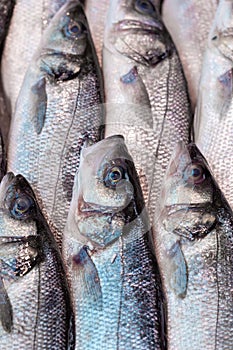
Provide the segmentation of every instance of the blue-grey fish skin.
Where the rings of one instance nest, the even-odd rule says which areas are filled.
[[[33,191],[27,181],[20,175],[15,176],[10,172],[3,178],[0,189],[0,223],[1,227],[0,244],[0,287],[1,291],[0,320],[0,349],[5,350],[12,350],[21,349],[30,350],[51,349],[70,350],[75,348],[74,318],[69,291],[62,259],[53,237],[36,201]]]
[[[157,256],[162,278],[167,305],[167,328],[168,348],[172,350],[191,350],[204,348],[208,350],[218,349],[227,350],[232,349],[233,339],[233,311],[233,214],[231,209],[214,179],[207,163],[203,156],[195,145],[191,144],[186,147],[180,144],[175,150],[168,168],[163,187],[161,202],[161,214],[159,220],[155,222],[156,232],[155,239]]]
[[[97,142],[101,136],[100,128],[103,124],[103,90],[101,74],[85,14],[83,9],[79,2],[73,0],[64,5],[52,20],[44,35],[40,46],[28,70],[17,102],[16,111],[13,117],[10,133],[10,141],[8,149],[8,170],[16,173],[20,173],[30,181],[58,243],[61,244],[61,238],[65,224],[72,193],[73,180],[75,173],[78,168],[81,148],[87,140],[92,143]]]
[[[132,159],[129,155],[122,137],[118,136],[112,136],[84,149],[81,158],[80,168],[75,180],[71,205],[66,227],[63,237],[63,252],[70,281],[75,308],[76,326],[76,349],[99,349],[103,347],[109,350],[138,349],[166,349],[166,335],[164,302],[160,277],[156,261],[151,249],[148,221],[141,190]],[[112,186],[111,177],[118,176],[121,171],[122,179],[116,187]]]

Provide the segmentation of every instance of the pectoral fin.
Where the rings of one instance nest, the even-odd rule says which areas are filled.
[[[99,276],[96,267],[88,253],[88,248],[84,246],[81,249],[78,254],[73,257],[73,262],[76,268],[76,277],[78,275],[84,288],[82,293],[85,293],[85,298],[97,309],[102,309],[102,293]]]
[[[40,134],[44,125],[46,115],[47,103],[46,83],[46,79],[43,77],[38,80],[36,84],[32,86],[31,90],[33,94],[33,97],[31,103],[32,103],[31,114],[32,112],[34,126],[37,134]]]
[[[168,253],[168,275],[169,283],[170,287],[177,296],[181,298],[184,298],[186,294],[188,282],[188,273],[186,263],[180,244],[180,242],[176,242],[172,247]]]
[[[0,318],[2,325],[3,329],[8,333],[10,333],[12,329],[13,323],[13,313],[11,303],[6,290],[4,284],[2,277],[0,275]]]

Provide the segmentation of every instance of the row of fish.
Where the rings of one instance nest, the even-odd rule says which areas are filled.
[[[103,2],[100,8],[87,1],[85,7],[78,1],[43,1],[40,5],[39,15],[35,12],[33,47],[21,30],[27,33],[30,26],[32,2],[21,0],[16,3],[4,45],[2,60],[2,75],[6,105],[2,106],[1,127],[7,150],[8,173],[1,183],[0,194],[2,231],[0,247],[1,257],[0,302],[0,344],[2,350],[13,349],[126,349],[231,349],[233,320],[232,271],[232,212],[214,179],[204,158],[195,145],[184,146],[190,143],[195,94],[191,106],[183,70],[174,44],[162,20],[160,1],[139,0]],[[218,27],[218,33],[211,32],[209,42],[214,43],[215,55],[230,50],[228,39],[231,35],[232,1],[220,0],[213,31]],[[230,110],[231,69],[222,66],[220,78],[215,68],[220,85],[221,102],[217,104],[222,120]],[[14,40],[19,41],[23,37],[30,52],[26,60],[22,57],[22,68],[17,67]],[[200,132],[198,126],[204,119],[198,106],[195,124],[195,140],[200,144]],[[2,2],[6,17],[3,27],[7,30],[13,5],[9,8]],[[95,13],[99,10],[102,15],[98,19],[103,24],[108,6],[107,22],[99,31]],[[5,124],[7,106],[12,117],[9,135]],[[104,83],[97,57],[101,51],[101,41],[103,45],[102,64]],[[27,24],[23,21],[25,14],[29,14],[30,20]],[[1,173],[5,171],[4,148]],[[226,21],[219,20],[224,13]],[[203,65],[209,59],[206,53]],[[91,34],[85,12],[90,22]]]

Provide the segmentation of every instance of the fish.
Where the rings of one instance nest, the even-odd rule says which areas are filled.
[[[1,350],[20,349],[30,350],[43,349],[75,349],[75,338],[74,315],[62,257],[50,230],[40,209],[33,191],[29,184],[23,176],[7,173],[0,184],[0,224],[1,228],[0,241],[0,344]]]
[[[167,335],[168,349],[174,350],[215,349],[231,349],[233,341],[232,329],[233,325],[233,317],[232,313],[233,307],[233,276],[232,272],[233,262],[233,213],[214,177],[204,157],[194,143],[187,145],[179,143],[176,147],[170,161],[161,191],[160,215],[154,224],[155,230],[155,250],[160,270],[167,309]]]
[[[75,302],[76,342],[76,349],[94,350],[99,349],[103,346],[107,349],[166,349],[166,313],[161,285],[161,281],[156,259],[153,253],[147,212],[144,203],[142,193],[136,171],[123,139],[122,135],[115,135],[104,139],[93,145],[82,149],[80,167],[75,179],[72,200],[66,226],[63,237],[63,254],[73,298]]]
[[[233,23],[233,11],[231,2],[223,0],[219,2],[219,6],[208,38],[208,43],[203,62],[201,78],[199,89],[198,101],[194,121],[194,132],[195,142],[202,153],[207,160],[217,181],[227,200],[233,209],[233,196],[232,183],[233,179],[232,170],[233,163],[231,157],[233,148],[232,142],[233,124],[232,120],[233,114],[232,85],[233,59],[232,50],[233,46],[232,43],[233,37],[232,33]]]
[[[105,0],[100,2],[96,2],[95,0],[86,0],[85,3],[85,11],[90,28],[91,33],[96,51],[98,59],[100,66],[102,66],[102,59],[103,39],[103,34],[105,25],[106,15],[110,1],[109,0]]]
[[[203,58],[207,43],[209,33],[217,8],[218,0],[210,0],[201,2],[197,0],[187,0],[183,1],[177,0],[164,0],[162,7],[162,16],[164,23],[168,30],[177,48],[187,81],[188,85],[188,89],[192,107],[192,111],[194,112],[196,107],[198,95],[200,78],[201,74]]]
[[[44,0],[40,1],[32,0],[9,0],[11,1],[3,0],[2,2],[15,4],[6,40],[4,45],[1,66],[1,70],[3,86],[3,90],[8,102],[9,113],[12,115],[15,110],[15,104],[17,100],[23,81],[25,75],[29,65],[41,40],[42,34],[49,23],[61,6],[65,4],[68,0]]]
[[[160,2],[133,0],[127,1],[112,0],[107,17],[104,37],[103,60],[103,66],[106,103],[106,116],[105,137],[118,133],[123,135],[139,176],[144,198],[151,218],[154,214],[159,196],[161,183],[173,148],[177,141],[182,140],[189,143],[192,118],[191,108],[186,83],[179,58],[174,45],[162,21],[160,13]]]
[[[103,90],[101,74],[86,18],[81,4],[76,1],[70,1],[61,8],[53,18],[44,34],[42,43],[37,52],[27,72],[17,103],[16,110],[12,120],[10,132],[10,140],[8,150],[8,171],[21,174],[30,182],[58,244],[61,246],[61,238],[65,225],[72,193],[73,179],[79,164],[80,152],[85,142],[94,143],[101,138],[104,121]]]

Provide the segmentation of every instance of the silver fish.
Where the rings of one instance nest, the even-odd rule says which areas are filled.
[[[0,240],[0,344],[1,350],[23,349],[27,350],[46,349],[75,349],[74,317],[69,291],[62,260],[54,239],[40,210],[33,192],[27,181],[20,175],[15,176],[9,172],[2,180],[0,188],[0,225],[1,229]]]
[[[110,350],[117,349],[121,350],[126,349],[165,349],[166,345],[165,330],[165,315],[161,283],[156,261],[151,251],[150,244],[150,235],[148,231],[148,221],[141,190],[134,166],[126,148],[123,138],[119,136],[112,136],[82,150],[80,168],[75,181],[72,200],[66,227],[63,237],[63,251],[75,303],[76,319],[76,334],[77,338],[76,349],[95,350],[103,348]]]
[[[145,200],[149,207],[152,215],[159,197],[161,182],[172,151],[175,143],[179,140],[189,141],[189,130],[191,122],[191,111],[183,71],[176,50],[159,14],[159,2],[135,0],[113,0],[110,5],[105,32],[103,58],[103,67],[105,79],[106,105],[106,136],[122,134],[132,157],[139,175]]]
[[[232,348],[233,340],[233,292],[233,214],[227,202],[212,175],[206,161],[196,146],[192,144],[186,146],[179,144],[173,154],[167,172],[162,190],[161,201],[161,214],[159,220],[155,222],[156,233],[155,238],[156,252],[161,273],[167,306],[168,349],[175,350],[217,349],[228,350]]]
[[[27,72],[17,103],[16,111],[11,125],[10,136],[10,142],[8,150],[8,167],[10,171],[23,174],[31,184],[44,211],[46,218],[50,222],[52,230],[58,242],[61,243],[61,237],[65,224],[72,193],[73,179],[79,164],[80,151],[85,141],[96,142],[100,137],[100,127],[103,123],[102,92],[102,83],[98,64],[85,15],[82,7],[78,1],[69,1],[55,16],[44,34],[43,42]]]
[[[209,35],[208,42],[203,63],[202,72],[199,90],[198,101],[195,117],[194,129],[195,133],[195,142],[207,160],[220,187],[232,208],[233,208],[233,190],[232,186],[233,176],[232,171],[233,163],[231,154],[233,150],[232,136],[233,134],[233,101],[232,97],[233,85],[233,36],[232,32],[233,26],[233,14],[232,1],[222,0],[219,4],[215,19]]]
[[[14,113],[16,101],[25,75],[29,64],[40,42],[42,34],[45,29],[52,18],[63,4],[67,2],[67,0],[43,0],[39,1],[35,0],[12,0],[7,3],[13,2],[16,3],[14,9],[9,29],[8,35],[5,42],[1,66],[1,70],[3,81],[3,86],[6,96],[10,103],[10,114]]]
[[[194,0],[163,0],[162,14],[164,22],[170,33],[177,48],[188,84],[189,95],[192,103],[192,109],[195,110],[197,101],[199,82],[201,73],[203,57],[207,44],[208,35],[217,9],[218,0],[208,0],[204,1]]]

